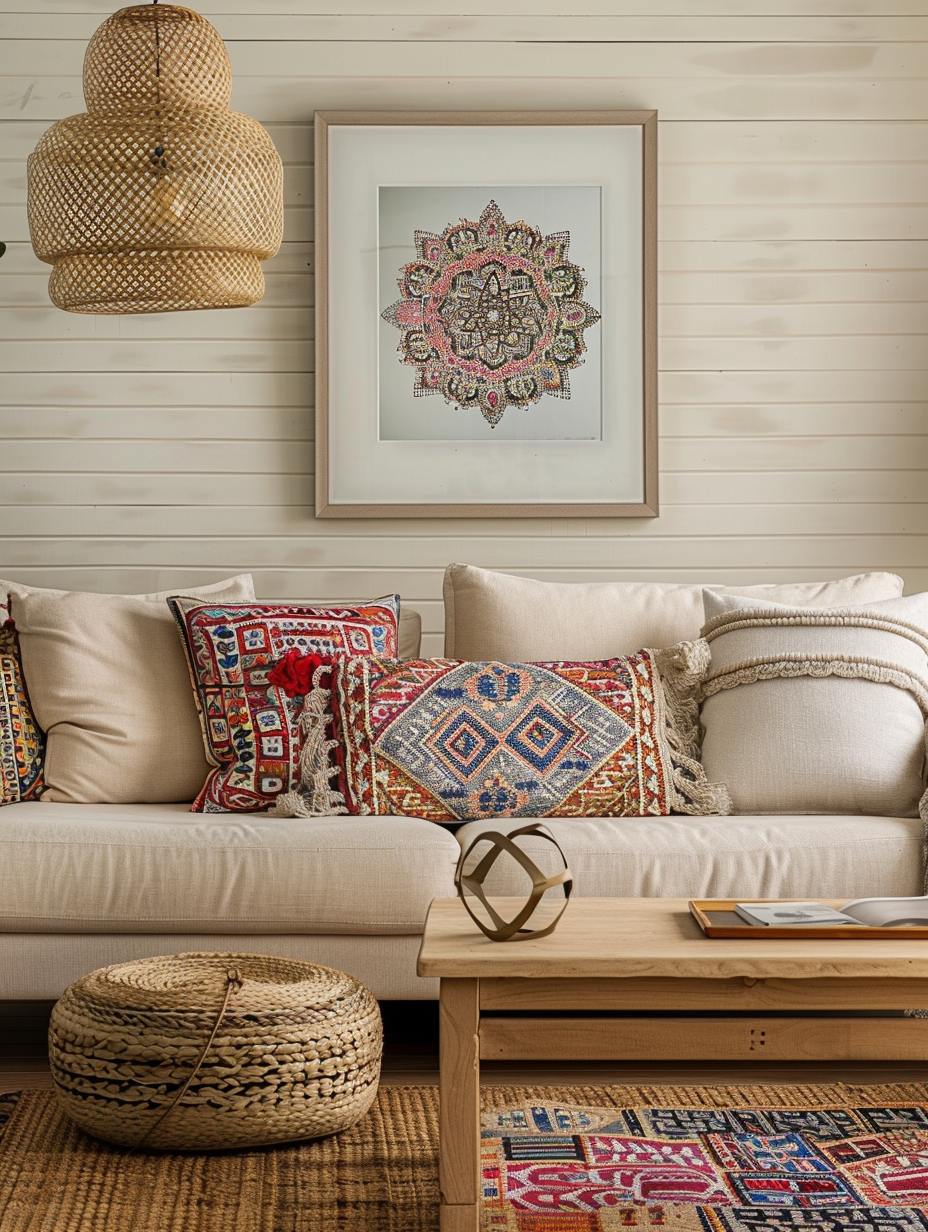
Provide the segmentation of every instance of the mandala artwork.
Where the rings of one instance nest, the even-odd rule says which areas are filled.
[[[508,406],[527,408],[546,394],[565,399],[570,397],[569,372],[581,364],[586,350],[583,332],[600,320],[600,314],[581,298],[587,283],[580,267],[568,261],[569,232],[546,235],[523,221],[508,223],[496,202],[491,200],[477,222],[463,220],[448,225],[441,235],[416,230],[414,237],[416,260],[401,268],[398,281],[402,297],[381,314],[403,333],[398,349],[401,363],[416,368],[414,394],[418,397],[436,394],[462,409],[477,407],[491,427],[499,422]]]

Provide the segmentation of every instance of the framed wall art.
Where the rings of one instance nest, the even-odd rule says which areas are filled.
[[[657,516],[656,111],[440,113],[316,112],[316,512],[321,517],[537,517]]]

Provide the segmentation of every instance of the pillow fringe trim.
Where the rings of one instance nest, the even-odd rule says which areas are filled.
[[[699,758],[700,739],[698,689],[708,669],[711,657],[708,644],[703,638],[693,642],[683,642],[667,649],[649,651],[655,668],[655,697],[661,709],[660,731],[667,747],[663,760],[672,770],[671,804],[675,811],[694,816],[731,815],[734,806],[726,784],[709,782]]]
[[[807,653],[787,654],[781,652],[773,656],[755,658],[731,665],[705,681],[701,688],[701,697],[705,699],[721,691],[733,689],[741,685],[770,681],[779,678],[796,678],[800,677],[823,678],[835,676],[847,679],[860,679],[893,686],[909,692],[913,696],[923,713],[928,715],[928,688],[921,678],[886,661],[863,657],[830,654],[812,655]]]
[[[280,795],[268,815],[278,817],[303,817],[334,816],[347,814],[344,795],[331,786],[330,780],[337,772],[337,767],[329,754],[338,745],[336,740],[326,738],[326,732],[332,721],[330,689],[321,687],[321,678],[331,668],[319,667],[314,674],[312,689],[305,695],[300,717],[300,725],[305,735],[299,763],[299,788],[290,790]]]
[[[744,629],[785,627],[850,628],[863,628],[892,633],[912,641],[928,655],[928,638],[923,627],[894,617],[883,617],[861,612],[853,608],[829,609],[808,609],[783,615],[777,615],[751,608],[746,604],[744,608],[718,614],[707,621],[702,630],[703,637],[710,642],[723,634]]]

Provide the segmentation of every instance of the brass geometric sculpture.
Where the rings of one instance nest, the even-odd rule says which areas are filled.
[[[92,37],[85,54],[83,79],[87,113],[63,119],[45,132],[28,161],[28,217],[35,255],[53,266],[48,289],[53,303],[68,311],[95,313],[139,313],[251,305],[265,294],[261,261],[277,253],[283,232],[283,176],[281,160],[267,132],[253,119],[230,110],[232,75],[226,47],[215,28],[197,12],[156,2],[128,7],[108,18]]]
[[[455,887],[469,915],[486,936],[495,941],[532,939],[546,936],[554,930],[566,907],[573,886],[573,878],[562,849],[548,830],[540,823],[534,822],[505,834],[488,830],[480,834],[460,856],[455,875]],[[505,920],[497,908],[504,904],[487,896],[486,882],[492,868],[503,856],[508,856],[520,866],[532,881],[532,890],[510,920]],[[539,838],[551,844],[556,851],[561,868],[552,875],[547,875],[514,840],[524,836]],[[534,916],[535,927],[525,927]],[[506,906],[511,905],[511,897],[506,895]]]

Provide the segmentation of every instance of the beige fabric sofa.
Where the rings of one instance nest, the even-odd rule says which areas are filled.
[[[196,949],[269,952],[316,961],[351,971],[381,998],[429,998],[437,995],[436,983],[415,976],[415,962],[424,916],[432,897],[453,895],[453,872],[462,845],[485,828],[515,828],[519,820],[465,824],[456,833],[414,817],[277,819],[263,814],[192,815],[184,804],[80,805],[39,801],[0,810],[0,999],[51,999],[87,970],[133,957]],[[916,817],[766,816],[554,819],[547,823],[569,858],[579,895],[855,897],[922,893],[922,822]],[[448,653],[467,658],[532,658],[563,657],[602,657],[699,635],[699,587],[643,584],[594,588],[557,586],[456,566],[447,577]],[[826,606],[894,597],[902,591],[902,580],[882,573],[825,585],[754,590],[779,601]]]
[[[349,970],[382,998],[420,998],[438,995],[432,982],[415,977],[415,959],[426,910],[433,896],[451,896],[459,844],[487,826],[470,822],[455,835],[429,822],[408,818],[273,819],[262,814],[223,816],[190,814],[183,805],[71,805],[36,803],[9,805],[0,817],[0,999],[56,998],[68,983],[96,967],[138,956],[190,950],[241,950],[284,954]],[[922,825],[916,817],[766,817],[552,820],[547,823],[567,854],[580,893],[588,895],[853,897],[920,894]]]

